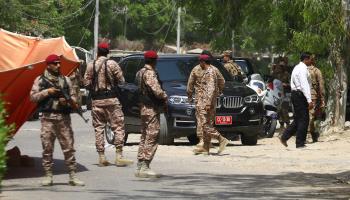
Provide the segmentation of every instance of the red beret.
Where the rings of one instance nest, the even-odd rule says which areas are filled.
[[[109,49],[109,44],[107,43],[100,43],[99,45],[98,43],[98,48],[105,49]]]
[[[157,53],[155,51],[151,50],[150,51],[146,51],[144,54],[144,58],[146,59],[147,58],[153,59],[157,59],[158,57]]]
[[[202,61],[206,61],[210,60],[210,56],[205,54],[203,54],[199,56],[199,60]]]
[[[52,54],[48,56],[45,61],[46,61],[47,64],[53,63],[59,61],[60,61],[60,57],[59,56],[55,54]]]

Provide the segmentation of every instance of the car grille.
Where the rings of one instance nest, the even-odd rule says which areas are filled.
[[[225,108],[239,108],[243,106],[243,98],[238,96],[227,96],[225,97],[218,97],[216,103],[216,108],[221,108],[223,106]]]

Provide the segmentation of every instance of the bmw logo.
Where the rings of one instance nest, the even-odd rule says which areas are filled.
[[[191,116],[193,112],[192,108],[187,108],[186,113],[187,115]]]

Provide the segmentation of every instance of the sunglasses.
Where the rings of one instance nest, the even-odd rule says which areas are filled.
[[[61,64],[61,62],[54,62],[50,64],[56,65]]]

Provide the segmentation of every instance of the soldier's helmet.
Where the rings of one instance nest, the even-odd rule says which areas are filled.
[[[227,50],[222,53],[222,57],[227,56],[227,57],[231,57],[232,53],[232,51],[231,50]]]

